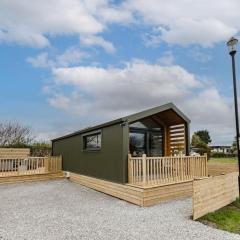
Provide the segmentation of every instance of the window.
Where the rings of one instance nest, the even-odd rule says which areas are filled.
[[[101,133],[98,133],[89,135],[83,137],[84,145],[84,150],[100,150],[101,148]]]

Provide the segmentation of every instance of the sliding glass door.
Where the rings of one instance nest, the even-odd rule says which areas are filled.
[[[146,154],[148,156],[163,156],[163,131],[159,129],[157,129],[159,130],[130,128],[129,143],[129,149],[130,153],[134,156],[142,156],[142,154]]]

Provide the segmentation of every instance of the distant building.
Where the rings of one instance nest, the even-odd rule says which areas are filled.
[[[231,148],[233,147],[229,146],[210,146],[211,152],[212,153],[220,153],[227,154],[231,154],[232,152]]]

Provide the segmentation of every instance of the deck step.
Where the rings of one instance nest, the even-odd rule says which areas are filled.
[[[4,177],[0,177],[0,184],[16,183],[23,182],[39,181],[48,180],[64,178],[64,174],[63,172],[59,172],[57,173],[50,173],[42,174],[28,175],[16,176]]]

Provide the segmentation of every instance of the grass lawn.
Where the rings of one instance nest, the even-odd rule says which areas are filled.
[[[240,203],[239,198],[238,200],[231,204],[216,211],[212,213],[210,213],[198,219],[198,221],[202,222],[204,224],[220,229],[235,233],[240,234]]]
[[[235,157],[230,157],[228,158],[210,158],[209,162],[212,163],[237,163],[237,158]]]

